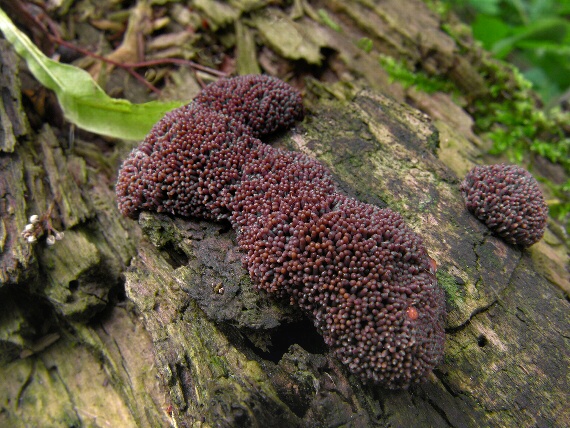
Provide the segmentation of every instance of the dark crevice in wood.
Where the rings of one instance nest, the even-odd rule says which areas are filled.
[[[270,337],[271,345],[269,345],[267,351],[262,350],[246,338],[245,341],[256,355],[262,359],[270,361],[274,363],[278,363],[293,344],[297,344],[310,353],[315,354],[323,354],[328,350],[321,335],[316,330],[312,323],[307,318],[303,320],[287,324],[284,324],[270,332]]]

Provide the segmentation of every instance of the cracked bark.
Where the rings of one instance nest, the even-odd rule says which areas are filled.
[[[330,354],[309,321],[291,307],[254,291],[241,263],[233,232],[225,225],[144,213],[138,224],[121,218],[115,207],[112,183],[104,172],[116,169],[116,162],[100,158],[78,139],[75,151],[66,150],[67,139],[46,125],[37,135],[27,128],[19,101],[15,67],[11,68],[9,108],[0,109],[2,124],[8,116],[13,126],[2,146],[1,171],[3,242],[0,297],[2,403],[0,426],[168,426],[174,420],[177,426],[454,426],[563,426],[570,418],[566,402],[567,390],[569,301],[534,263],[536,253],[544,253],[547,243],[522,252],[489,235],[484,227],[465,211],[457,188],[460,175],[469,167],[482,144],[471,132],[469,117],[443,95],[429,97],[391,85],[376,61],[362,55],[354,42],[364,35],[414,63],[422,61],[475,93],[484,89],[476,67],[480,51],[466,48],[439,29],[441,22],[419,3],[384,1],[381,6],[363,0],[350,10],[343,1],[317,2],[345,27],[342,34],[303,16],[300,23],[311,30],[314,44],[338,52],[338,69],[359,75],[370,90],[353,91],[349,87],[308,83],[308,119],[271,143],[317,157],[331,169],[345,192],[363,201],[396,209],[424,238],[426,246],[439,265],[438,280],[447,289],[449,310],[445,359],[428,382],[409,391],[389,391],[358,383]],[[40,245],[30,248],[16,238],[30,214],[42,212],[61,192],[68,198],[57,202],[56,227],[71,227],[51,251]],[[262,34],[273,14],[270,8],[247,29]],[[404,104],[405,100],[424,107],[436,121]],[[1,64],[16,64],[13,54],[2,45],[1,55],[13,55]],[[124,277],[128,299],[119,298]],[[464,143],[458,150],[449,141]],[[146,238],[139,242],[141,228]]]
[[[568,416],[564,404],[565,387],[563,352],[567,345],[558,332],[568,319],[561,291],[536,272],[529,253],[510,246],[493,236],[465,210],[457,188],[458,178],[438,159],[439,149],[434,146],[435,129],[425,116],[375,93],[361,90],[348,101],[320,99],[312,103],[310,118],[273,144],[302,151],[321,160],[332,170],[344,191],[367,202],[398,207],[409,223],[424,237],[427,247],[439,264],[438,276],[447,281],[453,274],[465,279],[455,299],[448,296],[449,315],[447,356],[428,383],[405,392],[390,392],[359,385],[322,346],[300,344],[311,328],[306,323],[301,333],[296,322],[300,316],[278,302],[272,304],[264,295],[248,294],[251,286],[236,262],[235,237],[226,225],[192,222],[146,213],[139,222],[154,245],[143,248],[127,277],[127,293],[141,311],[159,354],[159,365],[170,373],[185,366],[188,377],[172,375],[179,393],[171,392],[178,424],[196,422],[196,407],[207,424],[262,426],[270,419],[275,426],[331,426],[344,423],[355,426],[456,426],[560,424]],[[520,321],[521,314],[536,317],[534,306],[554,305],[547,323],[534,324]],[[295,338],[283,352],[275,343],[284,332]],[[231,272],[222,279],[224,294],[217,293],[214,273]],[[255,405],[260,394],[271,400],[273,407]],[[269,318],[263,311],[272,306],[284,312]],[[236,316],[235,308],[248,308],[247,318]],[[213,332],[204,319],[213,319],[220,324]],[[232,402],[234,407],[225,409],[216,401]],[[196,388],[205,396],[183,394]],[[184,265],[166,261],[175,258],[188,261]],[[205,366],[195,367],[198,352],[206,353],[198,358]],[[193,327],[180,323],[180,316]],[[548,409],[539,414],[535,409]]]

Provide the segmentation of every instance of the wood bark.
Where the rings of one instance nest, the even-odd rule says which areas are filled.
[[[307,118],[290,131],[266,142],[317,158],[331,169],[344,193],[363,201],[397,210],[420,236],[438,265],[437,280],[446,291],[448,315],[445,359],[426,383],[404,391],[391,391],[358,382],[331,354],[309,320],[295,308],[255,291],[241,262],[235,236],[229,225],[144,213],[138,223],[122,218],[115,207],[112,175],[130,145],[119,143],[110,158],[79,137],[70,148],[66,134],[46,124],[35,132],[28,126],[21,103],[17,59],[4,42],[0,46],[3,79],[0,119],[2,126],[0,185],[2,195],[0,317],[1,426],[218,426],[222,427],[443,426],[565,426],[570,420],[568,405],[570,353],[567,248],[550,228],[542,242],[523,251],[503,243],[465,210],[458,188],[461,177],[477,160],[484,145],[471,131],[471,118],[443,94],[428,95],[392,85],[376,61],[355,46],[364,35],[383,45],[384,52],[418,63],[461,84],[466,94],[474,96],[487,90],[479,65],[484,53],[441,31],[441,20],[421,2],[322,1],[306,7],[300,19],[270,7],[231,14],[217,2],[202,0],[195,3],[220,29],[246,14],[236,34],[247,39],[236,44],[251,49],[255,39],[277,55],[307,63],[324,61],[323,50],[335,51],[329,67],[354,77],[353,83],[331,84],[306,80]],[[42,240],[31,246],[19,238],[29,216],[50,211],[54,229],[65,230],[65,239],[48,248]],[[305,42],[296,59],[269,29],[277,21],[288,31],[297,31]],[[342,27],[342,33],[318,19],[320,7]],[[242,51],[244,66],[256,56]],[[271,65],[260,55],[259,62],[266,71]]]

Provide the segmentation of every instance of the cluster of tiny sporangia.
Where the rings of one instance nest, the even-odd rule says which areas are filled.
[[[62,240],[64,236],[64,232],[61,232],[54,229],[49,219],[44,216],[41,217],[35,214],[29,217],[29,223],[24,228],[21,234],[22,237],[30,244],[37,242],[39,238],[47,232],[46,243],[48,246],[52,246],[58,241]]]
[[[277,149],[258,139],[276,130],[290,127],[305,114],[300,93],[282,81],[265,76],[242,76],[216,82],[203,90],[192,103],[167,114],[123,163],[116,187],[119,209],[126,216],[137,218],[141,211],[148,210],[215,220],[228,219],[236,231],[244,264],[258,289],[288,300],[309,315],[334,353],[349,370],[366,382],[379,383],[390,388],[406,388],[425,379],[443,356],[444,340],[445,297],[432,271],[434,266],[420,237],[407,226],[399,214],[354,200],[340,193],[330,172],[316,160],[304,154]],[[213,288],[214,292],[223,292],[221,284]]]
[[[537,180],[527,170],[517,165],[495,164],[491,165],[476,166],[467,174],[460,187],[467,209],[488,227],[492,231],[503,238],[506,242],[523,247],[528,247],[539,241],[543,236],[546,228],[548,216],[548,208]]]

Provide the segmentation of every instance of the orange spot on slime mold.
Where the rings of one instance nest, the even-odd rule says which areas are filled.
[[[407,308],[406,313],[408,317],[412,320],[416,320],[419,316],[419,314],[416,308],[412,306],[411,306]]]

